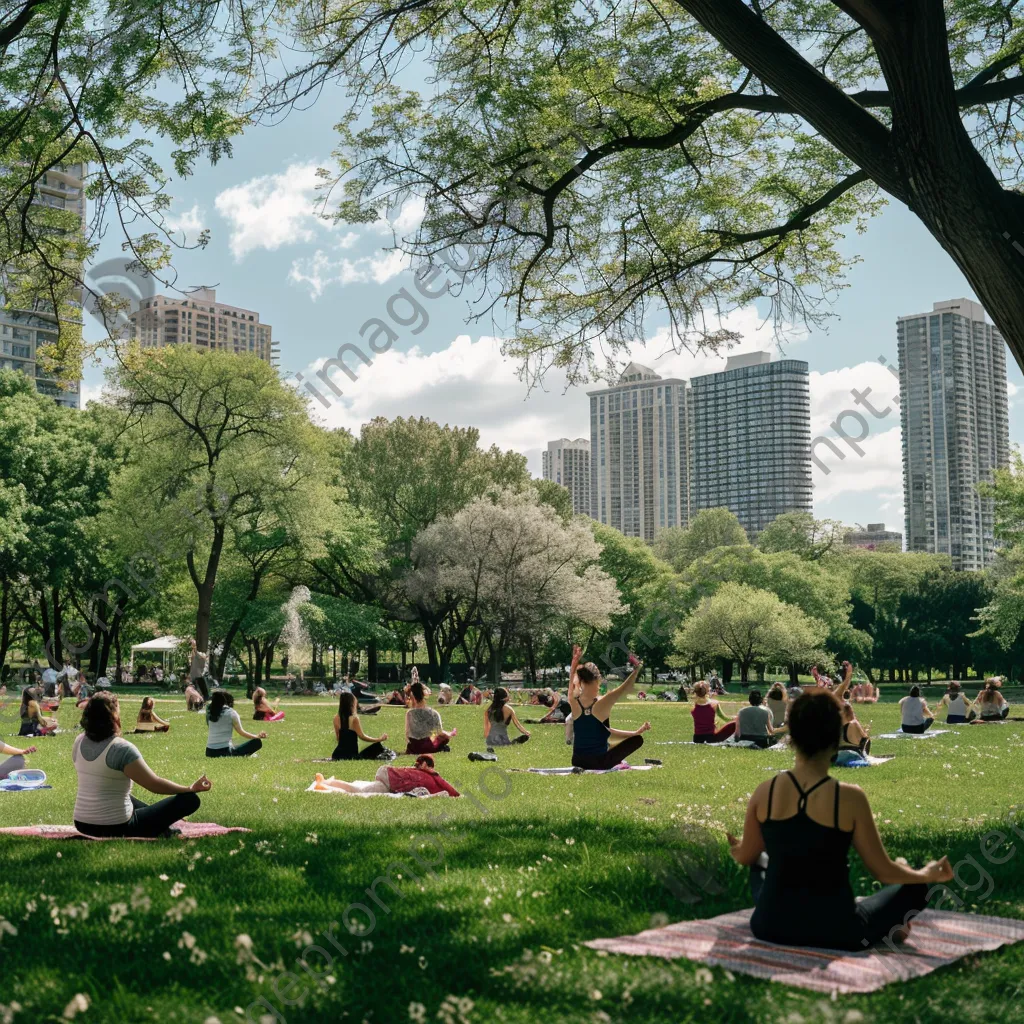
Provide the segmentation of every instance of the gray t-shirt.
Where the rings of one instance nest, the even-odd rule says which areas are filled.
[[[772,713],[762,705],[755,706],[749,705],[738,712],[738,732],[741,737],[765,737],[769,736],[768,727],[772,720]]]
[[[130,820],[134,811],[130,796],[132,781],[123,773],[126,767],[136,761],[142,760],[142,755],[134,745],[121,737],[114,737],[95,742],[84,735],[79,735],[73,744],[72,759],[78,775],[78,785],[73,820],[96,825],[122,825]]]
[[[427,739],[442,729],[442,722],[439,714],[435,709],[428,707],[418,708],[414,707],[407,711],[407,736],[411,739]]]
[[[208,731],[207,749],[223,749],[231,746],[232,735],[235,728],[241,729],[241,723],[238,713],[232,708],[225,707],[221,711],[217,720],[213,721],[207,711]]]

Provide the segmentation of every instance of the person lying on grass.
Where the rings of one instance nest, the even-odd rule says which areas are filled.
[[[870,752],[870,739],[867,731],[858,720],[852,707],[849,703],[841,702],[841,718],[842,722],[840,746],[833,763],[841,765],[860,760]]]
[[[975,706],[963,692],[958,682],[952,682],[938,704],[936,710],[936,715],[942,707],[946,707],[947,711],[946,724],[963,724],[971,722],[977,718],[978,712]]]
[[[426,692],[423,684],[417,681],[409,686],[410,696],[410,707],[406,714],[405,731],[407,742],[406,754],[430,754],[450,751],[449,740],[455,736],[457,730],[445,732],[439,713],[426,705]]]
[[[142,701],[138,715],[135,733],[166,732],[170,730],[170,724],[159,717],[154,710],[155,703],[153,697],[145,697]]]
[[[316,774],[316,788],[321,789],[337,789],[351,794],[384,793],[405,793],[420,789],[426,790],[428,796],[447,795],[459,798],[459,793],[435,771],[433,756],[420,754],[412,768],[401,768],[385,765],[378,767],[374,781],[363,781],[325,780],[322,774]]]
[[[275,722],[283,720],[285,716],[285,712],[279,711],[268,702],[266,689],[258,686],[253,692],[252,699],[254,707],[253,719],[259,721],[268,721]]]
[[[722,709],[720,704],[709,697],[709,683],[701,680],[694,685],[693,691],[694,705],[690,712],[694,723],[693,743],[718,743],[723,742],[735,733],[737,726],[736,718],[729,718]],[[716,719],[726,723],[716,730],[715,726]]]
[[[573,724],[573,751],[571,763],[574,767],[591,770],[611,769],[641,748],[644,733],[652,727],[648,721],[635,731],[626,731],[611,728],[609,721],[611,711],[616,702],[631,693],[643,662],[635,661],[633,670],[622,684],[601,697],[599,693],[602,681],[598,667],[592,663],[580,664],[581,649],[576,645],[573,649],[568,696]],[[611,747],[609,742],[612,737],[622,741]]]
[[[33,688],[27,688],[23,691],[20,709],[21,725],[19,735],[25,737],[53,735],[57,728],[57,720],[43,716],[40,704],[41,698],[37,689]]]
[[[72,752],[72,760],[78,776],[78,786],[74,811],[74,825],[79,832],[94,837],[163,837],[175,833],[172,824],[198,811],[200,804],[199,793],[208,792],[213,786],[205,774],[190,786],[183,786],[154,774],[135,745],[122,738],[118,699],[113,693],[102,691],[92,696],[83,711],[81,725],[84,732],[75,739]],[[168,797],[152,805],[147,805],[130,794],[134,782],[150,792]]]
[[[978,694],[975,704],[977,708],[982,722],[989,722],[1003,720],[1008,717],[1010,706],[999,691],[1001,680],[997,676],[988,680],[984,689]]]
[[[338,714],[334,716],[333,722],[336,739],[336,747],[332,755],[332,760],[374,759],[386,755],[391,756],[383,744],[388,737],[386,732],[375,738],[367,736],[363,731],[357,711],[357,699],[354,693],[342,693],[339,698]],[[360,739],[369,745],[360,751],[357,743]]]
[[[901,713],[901,732],[920,734],[925,732],[934,721],[936,715],[929,709],[925,700],[920,694],[920,688],[916,685],[911,688],[909,695],[903,698],[899,702]]]
[[[524,743],[529,740],[531,734],[522,727],[514,710],[508,703],[509,694],[507,689],[499,687],[495,690],[492,703],[484,712],[484,736],[485,744],[488,749],[500,746],[508,746],[514,743]],[[508,734],[508,724],[513,724],[520,734],[513,741]]]
[[[208,726],[207,757],[240,757],[253,755],[262,748],[262,741],[267,738],[267,733],[263,731],[255,735],[246,731],[242,726],[238,713],[233,709],[234,697],[228,690],[218,689],[213,692],[206,714]],[[233,731],[247,741],[235,747],[231,744]]]
[[[841,707],[835,697],[824,688],[803,693],[791,706],[789,718],[790,741],[796,752],[794,768],[760,784],[748,803],[741,841],[728,834],[731,855],[741,865],[751,867],[750,881],[755,907],[750,920],[751,932],[761,940],[778,944],[859,951],[879,942],[906,940],[913,917],[926,906],[930,886],[952,879],[954,872],[946,856],[918,870],[889,858],[878,832],[868,799],[859,786],[839,782],[828,774],[832,757],[839,751],[842,730]],[[856,903],[849,879],[848,853],[851,843],[872,876],[887,887]]]
[[[8,759],[0,763],[0,780],[7,779],[12,772],[22,770],[25,766],[25,757],[38,751],[35,746],[30,746],[23,749],[13,747],[0,740],[0,755]]]

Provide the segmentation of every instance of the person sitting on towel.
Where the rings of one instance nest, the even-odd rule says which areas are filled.
[[[737,716],[737,731],[739,740],[752,742],[761,749],[766,749],[771,745],[773,731],[773,716],[771,711],[762,705],[762,693],[756,689],[751,691],[748,698],[749,706],[741,709]]]
[[[928,707],[924,699],[920,695],[920,688],[916,685],[911,688],[909,695],[899,701],[901,712],[901,731],[908,733],[921,734],[925,732],[934,721],[934,715]]]
[[[790,699],[783,684],[777,682],[770,688],[765,703],[768,709],[772,714],[773,735],[778,736],[787,731],[786,720]]]
[[[509,695],[508,690],[503,687],[495,688],[492,704],[484,712],[484,736],[485,746],[489,749],[500,746],[508,746],[514,743],[526,743],[529,739],[531,734],[522,727],[514,710],[508,703]],[[520,734],[514,739],[510,738],[507,731],[510,724],[515,726]]]
[[[249,733],[243,728],[238,714],[233,707],[234,697],[228,690],[216,689],[213,694],[206,715],[208,726],[208,737],[206,751],[206,756],[211,758],[251,756],[262,748],[262,741],[267,738],[267,733],[262,731],[256,735]],[[234,731],[247,741],[237,746],[233,746],[231,740]]]
[[[946,856],[918,870],[892,860],[881,841],[867,797],[859,786],[839,782],[829,775],[830,763],[841,743],[841,706],[834,696],[824,688],[806,692],[792,702],[789,717],[790,741],[796,752],[794,767],[759,785],[749,800],[741,841],[728,834],[731,855],[739,864],[750,867],[751,890],[755,905],[749,924],[754,937],[769,943],[862,952],[876,942],[904,941],[911,927],[911,919],[926,907],[930,887],[953,878],[953,870]],[[887,887],[857,902],[849,878],[848,854],[851,843],[872,876]]]
[[[285,712],[278,710],[268,703],[266,689],[259,687],[254,690],[252,697],[254,708],[253,720],[260,721],[277,722],[285,719]]]
[[[435,771],[433,757],[428,754],[417,757],[414,768],[398,768],[387,765],[379,766],[373,781],[363,781],[325,780],[319,772],[316,776],[316,789],[337,789],[351,794],[388,793],[407,793],[417,789],[425,789],[430,797],[446,793],[452,797],[460,797],[459,793]]]
[[[30,746],[23,749],[13,747],[0,740],[0,756],[5,756],[6,760],[0,763],[0,780],[7,779],[12,772],[19,771],[25,767],[25,757],[38,751],[35,746]]]
[[[963,692],[958,682],[952,682],[937,706],[936,713],[944,706],[947,710],[946,724],[966,724],[976,719],[978,715],[976,708]]]
[[[145,696],[142,701],[138,715],[135,733],[168,732],[171,724],[163,720],[154,712],[154,698]]]
[[[709,698],[709,684],[703,681],[698,681],[693,688],[694,705],[690,712],[694,723],[693,743],[721,743],[733,735],[737,727],[736,718],[729,719],[718,702]],[[726,723],[716,730],[715,725],[717,718]]]
[[[573,650],[568,696],[573,726],[573,751],[571,763],[574,767],[592,770],[603,770],[613,768],[639,749],[643,743],[643,733],[652,728],[648,721],[634,731],[612,729],[609,722],[611,711],[616,702],[631,693],[643,662],[636,661],[632,671],[623,683],[603,696],[599,696],[602,679],[598,668],[592,662],[580,665],[581,649],[576,645]],[[608,742],[613,737],[622,741],[613,746]]]
[[[989,722],[1005,720],[1009,714],[1010,706],[999,691],[1001,680],[995,677],[987,680],[984,690],[979,693],[975,703],[979,713],[980,721]]]
[[[357,699],[354,694],[343,692],[339,698],[338,713],[333,720],[337,746],[332,754],[332,760],[374,759],[385,755],[392,756],[382,744],[388,737],[386,732],[376,738],[367,736],[362,729],[357,711]],[[358,742],[360,739],[369,745],[359,751]]]
[[[23,691],[20,709],[21,726],[18,736],[27,737],[35,737],[51,735],[57,730],[57,723],[55,719],[43,717],[40,705],[40,696],[38,690],[34,688],[27,688]]]
[[[84,732],[75,739],[72,751],[72,760],[78,776],[78,786],[74,810],[74,824],[78,831],[91,837],[161,837],[173,834],[172,824],[198,811],[200,804],[199,793],[207,792],[213,787],[205,775],[189,786],[183,786],[154,774],[135,745],[122,738],[118,699],[110,692],[102,691],[93,695],[83,711],[81,723]],[[167,798],[149,806],[131,795],[132,785],[136,782],[146,790]]]
[[[841,765],[861,760],[870,752],[870,739],[866,730],[857,719],[851,705],[843,701],[841,705],[841,716],[842,720],[841,741],[834,763]]]
[[[449,742],[456,734],[455,728],[450,732],[445,731],[439,713],[426,705],[426,697],[424,685],[417,681],[410,685],[410,707],[406,714],[405,731],[407,742],[406,754],[430,754],[450,751]]]

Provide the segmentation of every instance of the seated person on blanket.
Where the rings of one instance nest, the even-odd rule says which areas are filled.
[[[461,691],[456,703],[460,705],[470,704],[481,705],[483,696],[480,690],[472,684],[467,684]]]
[[[843,701],[841,708],[842,725],[840,745],[834,763],[841,765],[861,760],[870,753],[870,739],[866,730],[857,719],[851,705]]]
[[[946,856],[918,870],[892,860],[883,847],[867,797],[859,786],[840,782],[829,775],[830,763],[841,743],[841,709],[837,699],[824,688],[806,692],[794,701],[789,716],[790,741],[796,752],[794,768],[760,784],[749,801],[741,841],[729,834],[730,852],[738,863],[751,868],[750,883],[755,906],[749,925],[754,936],[768,943],[860,951],[877,942],[903,941],[910,929],[911,918],[925,908],[930,887],[953,878],[953,870]],[[848,853],[851,843],[873,877],[887,887],[857,903],[849,880]]]
[[[447,742],[456,735],[457,729],[447,733],[443,728],[441,717],[436,710],[427,706],[424,686],[418,681],[410,685],[410,707],[406,714],[405,733],[407,741],[406,754],[429,754],[451,751]]]
[[[964,724],[977,719],[978,713],[974,705],[964,694],[959,683],[953,681],[937,706],[936,713],[944,706],[947,710],[946,724]]]
[[[749,706],[741,709],[737,716],[737,730],[739,740],[752,742],[759,748],[766,749],[771,745],[773,732],[773,716],[771,711],[762,705],[762,696],[759,690],[752,690],[749,695]]]
[[[218,689],[213,693],[206,715],[208,726],[208,737],[205,756],[212,758],[235,756],[250,756],[262,748],[262,741],[267,738],[267,733],[262,731],[256,735],[249,733],[243,728],[238,714],[233,707],[233,696],[229,691]],[[247,741],[237,746],[233,746],[231,740],[234,731]]]
[[[252,697],[254,708],[253,719],[257,721],[277,722],[285,719],[285,712],[279,711],[268,703],[266,689],[259,687],[254,690]]]
[[[787,732],[786,721],[790,699],[783,683],[775,683],[769,690],[765,704],[768,709],[772,714],[772,720],[773,732],[776,737]]]
[[[57,728],[57,723],[55,719],[43,717],[40,705],[41,698],[37,689],[27,688],[23,691],[20,709],[21,726],[18,736],[27,737],[34,737],[51,735]]]
[[[23,749],[13,747],[0,740],[0,755],[8,758],[0,763],[0,780],[7,779],[12,772],[19,771],[25,767],[25,757],[36,752],[37,748],[33,745]]]
[[[387,765],[379,766],[374,781],[363,781],[325,780],[320,772],[316,776],[316,789],[337,789],[351,794],[384,793],[406,793],[418,789],[424,789],[432,796],[444,794],[459,798],[459,793],[435,771],[433,757],[428,754],[417,757],[414,768],[398,768]]]
[[[492,703],[484,712],[484,740],[487,748],[510,746],[514,743],[524,743],[529,740],[530,734],[520,723],[513,708],[508,704],[509,692],[503,687],[499,687],[495,689]],[[513,724],[520,734],[514,740],[508,736],[508,725]]]
[[[731,719],[725,714],[718,702],[709,698],[709,684],[703,681],[698,681],[693,688],[694,705],[690,712],[694,723],[693,743],[720,743],[732,736],[736,732],[737,722],[735,718]],[[716,730],[715,724],[718,719],[726,723]]]
[[[205,775],[188,787],[160,777],[151,770],[136,747],[122,737],[118,700],[114,694],[103,691],[92,696],[84,709],[81,723],[84,733],[76,738],[72,751],[72,760],[78,776],[78,787],[74,811],[74,825],[79,832],[94,837],[162,837],[173,833],[171,826],[181,819],[195,813],[200,805],[199,793],[210,791],[212,785]],[[133,781],[154,794],[168,797],[148,806],[131,795]]]
[[[339,698],[338,712],[333,721],[336,738],[336,747],[332,755],[332,760],[374,759],[388,754],[382,742],[388,738],[386,732],[376,738],[367,736],[362,729],[357,711],[357,697],[351,693],[342,693]],[[360,739],[369,745],[360,751],[358,745]]]
[[[166,732],[170,730],[170,724],[159,717],[154,711],[154,698],[145,696],[142,701],[138,715],[135,733]]]
[[[911,688],[909,695],[899,701],[901,712],[901,732],[920,734],[925,732],[934,721],[934,715],[928,707],[924,699],[920,695],[920,688],[916,685]]]
[[[554,703],[550,712],[538,721],[539,723],[548,724],[561,724],[571,717],[571,707],[567,698],[557,693],[554,698]]]
[[[1006,719],[1009,713],[1010,707],[1008,703],[999,691],[1001,680],[995,677],[988,680],[984,689],[979,693],[975,703],[978,710],[981,722],[992,722]]]
[[[622,684],[601,697],[599,693],[602,680],[598,668],[592,662],[580,666],[581,648],[577,646],[573,649],[568,696],[573,726],[573,753],[571,762],[574,767],[593,770],[603,770],[613,768],[639,749],[643,743],[642,734],[650,729],[650,723],[646,722],[636,731],[617,730],[610,727],[609,719],[612,708],[617,701],[631,692],[643,663],[635,660],[633,670]],[[612,737],[622,741],[613,746],[608,743]]]

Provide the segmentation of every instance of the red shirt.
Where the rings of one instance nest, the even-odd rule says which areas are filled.
[[[425,788],[432,794],[446,792],[453,797],[460,797],[459,793],[435,771],[425,769],[388,767],[389,789],[395,793],[403,793],[419,787]]]
[[[697,704],[690,710],[694,721],[694,732],[697,736],[716,732],[715,731],[716,704],[710,702],[703,704]]]

